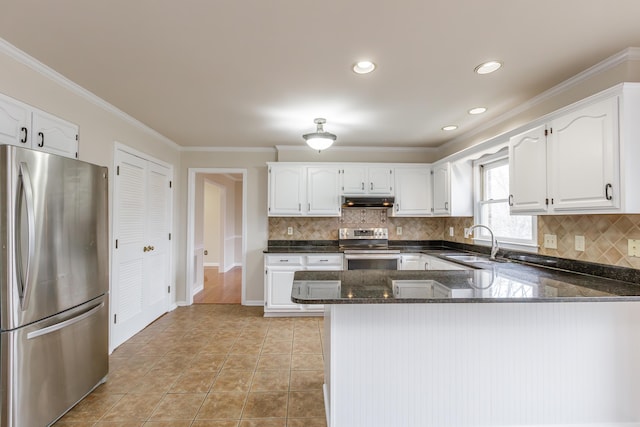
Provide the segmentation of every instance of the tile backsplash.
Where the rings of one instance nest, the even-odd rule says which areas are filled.
[[[640,215],[571,215],[569,216],[538,216],[538,242],[540,254],[557,257],[640,269],[640,258],[627,256],[627,239],[640,239]],[[417,218],[388,217],[385,210],[365,209],[349,209],[344,211],[342,217],[269,217],[269,240],[337,240],[339,227],[388,227],[390,240],[442,240],[471,243],[471,239],[464,239],[463,230],[473,224],[473,217]],[[543,247],[544,234],[553,234],[557,236],[557,249],[547,249]],[[584,236],[585,251],[575,251],[575,236]],[[293,235],[287,235],[287,227],[293,227]],[[396,235],[397,227],[402,227],[402,235]],[[450,226],[454,228],[454,237],[449,236]]]

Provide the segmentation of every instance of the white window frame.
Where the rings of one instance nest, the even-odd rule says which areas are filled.
[[[483,200],[484,186],[483,166],[491,164],[496,165],[508,164],[508,149],[506,148],[494,154],[484,156],[478,159],[473,162],[474,178],[474,224],[482,224],[481,214],[483,205],[493,203],[508,203],[508,199],[500,199],[489,201]],[[498,241],[499,247],[505,249],[511,249],[537,253],[539,248],[538,243],[537,220],[537,216],[532,215],[532,240],[512,238],[503,236],[495,236]],[[490,236],[479,233],[474,233],[474,243],[483,246],[491,246]]]

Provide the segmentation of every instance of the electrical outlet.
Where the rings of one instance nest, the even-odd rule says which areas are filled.
[[[548,249],[557,249],[557,237],[556,235],[548,234],[544,234],[544,247]]]
[[[449,236],[452,237],[454,236],[454,227],[449,227]]]
[[[585,251],[585,237],[583,236],[576,235],[575,238],[575,250],[578,251]]]
[[[465,227],[463,231],[464,232],[464,236],[469,238],[473,238],[473,236],[470,236],[469,233],[469,228]]]
[[[403,230],[401,226],[397,226],[396,229],[396,234],[399,235],[397,236],[402,235]]]
[[[287,230],[287,234],[289,235],[293,235],[293,227],[288,227]]]
[[[628,255],[634,257],[640,257],[640,240],[632,239],[628,239]]]

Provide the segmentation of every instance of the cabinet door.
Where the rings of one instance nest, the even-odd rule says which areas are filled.
[[[267,269],[266,298],[266,310],[284,310],[299,311],[299,305],[291,301],[291,297],[294,274],[297,269],[288,269],[268,267]]]
[[[367,190],[369,194],[392,195],[393,193],[393,169],[386,167],[368,167],[368,185]]]
[[[450,204],[451,200],[450,193],[450,165],[448,162],[433,167],[433,213],[436,215],[450,215]]]
[[[551,124],[551,132],[548,138],[550,191],[551,207],[553,211],[592,209],[597,208],[614,208],[620,206],[618,115],[618,96],[593,104],[553,120]]]
[[[402,255],[400,264],[399,269],[402,270],[429,270],[428,265],[423,260],[421,255],[415,254],[417,255]]]
[[[545,212],[547,208],[546,200],[547,196],[547,160],[545,126],[541,125],[518,135],[511,137],[509,143],[509,171],[510,175],[509,182],[510,191],[509,202],[511,213],[525,213]]]
[[[26,147],[31,147],[30,134],[31,113],[27,106],[13,101],[0,95],[0,144],[8,144]]]
[[[269,203],[268,212],[269,216],[297,216],[302,215],[303,175],[303,168],[299,166],[279,166],[271,165],[269,168]]]
[[[428,168],[424,167],[420,168],[396,168],[395,173],[395,200],[393,212],[393,216],[427,216],[431,214],[431,189],[430,182],[431,176]]]
[[[330,216],[339,216],[341,209],[341,202],[339,192],[339,171],[337,167],[309,167],[307,170],[307,215]]]
[[[353,166],[347,165],[341,171],[341,188],[342,194],[346,194],[350,195],[355,194],[362,194],[366,193],[367,175],[367,170],[365,167]]]
[[[41,111],[33,111],[32,134],[32,147],[39,150],[67,157],[77,158],[78,146],[78,126],[64,120]]]

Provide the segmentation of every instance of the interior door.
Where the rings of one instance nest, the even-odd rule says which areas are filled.
[[[112,315],[111,350],[121,344],[168,310],[169,302],[168,288],[170,280],[171,250],[169,241],[171,204],[170,191],[170,169],[121,150],[116,150],[116,170],[113,207],[114,211],[114,238],[112,286]]]

